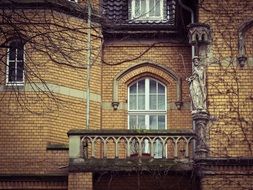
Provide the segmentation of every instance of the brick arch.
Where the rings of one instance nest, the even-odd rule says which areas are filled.
[[[121,79],[121,82],[125,83],[128,86],[132,83],[142,78],[148,77],[151,78],[155,79],[159,81],[167,86],[167,84],[170,84],[173,79],[171,79],[167,74],[167,77],[165,77],[162,75],[158,75],[157,73],[151,72],[150,73],[149,69],[145,69],[148,67],[145,68],[144,72],[140,73],[137,75],[133,77],[127,77],[130,75],[127,75]]]
[[[176,90],[177,98],[175,103],[178,108],[180,109],[182,105],[182,79],[173,71],[169,68],[163,65],[147,62],[143,62],[145,63],[140,63],[136,65],[131,66],[120,72],[114,77],[113,82],[113,94],[112,105],[115,110],[118,108],[119,102],[118,97],[119,81],[121,81],[125,83],[129,83],[129,81],[137,76],[141,76],[142,74],[146,74],[148,73],[157,77],[155,78],[162,79],[162,81],[169,81],[169,79],[172,79],[176,84]]]

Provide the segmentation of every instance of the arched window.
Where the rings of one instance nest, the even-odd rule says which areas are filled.
[[[9,44],[7,59],[6,76],[6,83],[9,84],[23,84],[24,82],[24,45],[21,40],[11,40]]]
[[[165,85],[158,81],[151,78],[142,78],[129,86],[128,91],[128,124],[129,129],[142,129],[161,130],[166,128],[167,119],[166,115],[167,115],[166,89]],[[163,154],[162,152],[163,150],[161,142],[157,139],[154,148],[154,158],[161,158]],[[143,145],[143,153],[150,153],[150,148],[148,143],[146,139]],[[135,143],[131,143],[131,150],[133,154],[137,152]]]
[[[129,94],[128,101],[128,123],[129,129],[154,129],[152,130],[161,129],[166,129],[166,122],[167,118],[166,116],[167,110],[166,93],[166,89],[165,85],[158,81],[151,78],[142,78],[129,86],[128,91],[128,96]]]

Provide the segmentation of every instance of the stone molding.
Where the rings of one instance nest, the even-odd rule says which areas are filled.
[[[113,82],[113,92],[112,105],[116,105],[119,106],[118,93],[119,95],[119,82],[123,77],[137,69],[143,67],[150,67],[155,68],[166,73],[167,74],[176,82],[176,89],[177,99],[175,103],[177,108],[180,109],[183,104],[182,99],[182,79],[173,71],[169,68],[163,65],[148,62],[144,62],[142,63],[141,63],[131,66],[120,72],[114,77]],[[117,108],[113,106],[114,110],[117,110]]]

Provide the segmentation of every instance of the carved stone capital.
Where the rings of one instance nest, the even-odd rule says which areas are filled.
[[[240,67],[244,67],[245,63],[246,65],[247,57],[244,55],[240,55],[242,56],[237,57],[237,60]]]
[[[208,112],[204,111],[198,111],[200,112],[196,112],[192,114],[192,117],[195,122],[206,122],[206,124],[209,120],[209,116]]]
[[[112,106],[114,110],[117,110],[119,106],[119,102],[112,102]]]
[[[176,101],[175,104],[177,109],[180,110],[183,105],[183,102],[181,101]]]
[[[211,35],[210,26],[206,24],[200,23],[195,23],[188,25],[188,32],[189,44],[193,45],[198,44],[209,44],[211,41]]]

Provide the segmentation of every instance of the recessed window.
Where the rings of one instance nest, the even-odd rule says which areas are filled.
[[[163,14],[164,0],[132,0],[131,3],[131,19],[144,20],[159,20],[163,19]]]
[[[161,130],[166,128],[167,119],[166,115],[167,115],[166,89],[165,85],[156,80],[149,78],[143,78],[130,85],[128,89],[128,129],[134,129]],[[155,151],[155,157],[162,157],[162,148],[161,143],[157,140]],[[148,143],[144,147],[144,152],[149,152]]]
[[[24,82],[24,45],[21,40],[14,40],[9,43],[9,45],[7,58],[6,73],[6,83],[9,84],[23,84]]]

